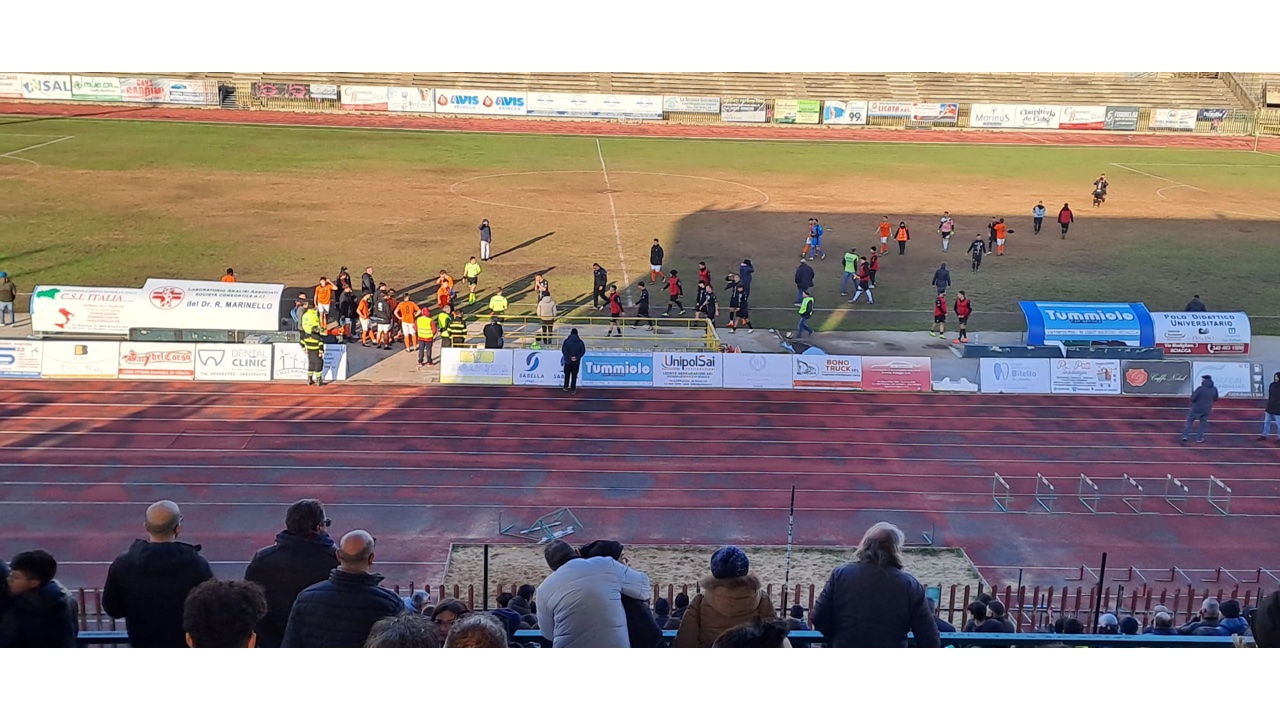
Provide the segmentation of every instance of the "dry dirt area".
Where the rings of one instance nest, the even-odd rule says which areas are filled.
[[[663,546],[638,545],[625,547],[624,555],[631,566],[648,574],[652,582],[658,587],[692,585],[709,573],[710,556],[718,548],[710,546]],[[941,586],[987,584],[963,551],[958,548],[908,548],[905,552],[906,569],[927,585]],[[531,544],[490,545],[490,587],[540,583],[549,572],[543,558],[544,546]],[[791,585],[815,585],[819,590],[834,568],[853,559],[854,548],[828,547],[793,547],[790,580]],[[464,594],[468,584],[479,588],[483,580],[483,545],[453,545],[444,583],[449,589],[458,584]],[[742,546],[751,561],[751,569],[766,584],[781,585],[784,579],[786,546]]]

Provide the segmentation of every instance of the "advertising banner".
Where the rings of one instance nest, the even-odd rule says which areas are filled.
[[[1009,128],[1018,126],[1018,105],[997,105],[983,104],[972,106],[969,110],[969,127],[980,128]]]
[[[357,86],[340,86],[340,106],[342,110],[363,111],[386,111],[388,107],[387,87]]]
[[[986,394],[1049,394],[1051,390],[1051,359],[1014,359],[980,358],[979,392]]]
[[[306,352],[299,343],[273,343],[273,365],[272,378],[276,380],[306,380],[308,364]],[[347,349],[345,345],[325,344],[324,349],[324,357],[322,373],[322,381],[329,382],[347,379],[348,366]]]
[[[1251,341],[1251,325],[1246,313],[1199,312],[1195,313],[1180,312],[1176,313],[1151,313],[1155,331],[1155,344],[1169,355],[1184,355],[1248,354]]]
[[[301,100],[312,99],[311,85],[306,83],[262,82],[253,82],[251,86],[252,97],[256,99],[288,99]]]
[[[558,350],[544,350],[540,351],[524,350],[513,350],[513,383],[519,386],[563,387],[564,375],[564,361],[562,352]]]
[[[435,111],[440,113],[457,114],[502,115],[529,115],[530,97],[525,91],[505,90],[473,90],[450,88],[437,88],[434,92]]]
[[[1152,111],[1150,126],[1153,129],[1159,129],[1189,131],[1195,130],[1198,111],[1194,109],[1169,109],[1159,108]]]
[[[1104,130],[1107,114],[1107,106],[1063,106],[1059,120],[1059,128],[1073,130]]]
[[[72,76],[71,81],[72,97],[77,100],[119,102],[122,98],[122,92],[119,78],[88,76]]]
[[[1134,106],[1107,106],[1104,121],[1104,130],[1113,131],[1134,131],[1138,130],[1141,108]]]
[[[662,119],[663,101],[662,96],[572,93],[534,92],[528,94],[527,111],[529,115],[542,116]]]
[[[1060,127],[1061,107],[1054,105],[1017,105],[1016,127],[1022,128],[1045,129],[1056,129]]]
[[[868,103],[868,117],[897,117],[906,118],[911,116],[915,103],[909,102],[887,101],[872,101]]]
[[[928,392],[932,390],[932,371],[930,357],[875,357],[863,356],[862,361],[862,388],[867,391]]]
[[[37,286],[33,291],[31,306],[33,331],[44,334],[64,333],[126,335],[130,328],[220,329],[270,332],[279,329],[280,303],[284,285],[275,284],[239,283],[161,279],[149,279],[142,289],[73,287],[67,286]]]
[[[1205,122],[1209,122],[1217,120],[1224,120],[1230,112],[1227,108],[1202,108],[1197,111],[1197,121]]]
[[[0,340],[0,378],[37,378],[41,376],[42,354],[42,342],[19,340]]]
[[[719,97],[675,96],[663,96],[663,109],[667,112],[714,114],[720,114],[721,105]]]
[[[219,102],[218,87],[216,82],[211,80],[164,80],[165,88],[165,102],[171,104],[196,105],[217,105]]]
[[[273,346],[269,344],[197,344],[195,352],[195,379],[199,381],[268,381],[272,379]]]
[[[1191,384],[1192,389],[1200,386],[1202,376],[1210,375],[1221,397],[1252,398],[1261,398],[1266,396],[1268,382],[1264,375],[1262,364],[1246,362],[1221,362],[1193,361]]]
[[[1162,361],[1128,360],[1122,362],[1122,393],[1126,395],[1169,396],[1189,396],[1192,390],[1191,375],[1191,363],[1187,361]]]
[[[581,362],[579,382],[584,386],[620,386],[649,387],[653,385],[654,375],[654,366],[653,355],[649,353],[594,353],[588,352]]]
[[[958,122],[959,110],[959,103],[913,103],[910,118],[913,122],[947,123],[954,124]]]
[[[752,353],[727,353],[722,356],[723,366],[723,387],[730,388],[771,389],[792,389],[793,365],[793,355]]]
[[[51,341],[43,343],[41,350],[42,357],[41,378],[68,379],[116,379],[118,375],[120,343],[115,341]]]
[[[723,387],[723,353],[683,353],[659,352],[653,354],[653,364],[654,368],[653,383],[654,387]]]
[[[512,385],[513,351],[505,349],[483,349],[443,348],[441,358],[440,383],[447,384],[494,385],[499,386]]]
[[[1122,342],[1129,346],[1154,347],[1155,336],[1151,315],[1142,303],[1092,303],[1020,301],[1019,305],[1027,322],[1027,345],[1042,345],[1052,341],[1068,342]]]
[[[319,99],[335,100],[339,99],[339,86],[335,84],[310,84],[309,88],[312,98]]]
[[[722,100],[721,107],[721,122],[745,122],[764,123],[769,121],[768,104],[765,99],[755,98],[731,98]]]
[[[22,77],[16,73],[0,73],[0,98],[19,98],[23,97]]]
[[[1052,366],[1051,385],[1053,394],[1119,395],[1121,391],[1121,361],[1117,360],[1074,358],[1051,359]]]
[[[792,355],[792,384],[793,388],[861,389],[863,385],[863,367],[862,358],[858,356],[826,355]]]
[[[868,110],[868,102],[859,100],[824,100],[823,124],[863,125],[867,124]]]
[[[120,83],[122,99],[125,102],[150,103],[160,103],[164,101],[166,90],[165,81],[151,78],[121,78]]]
[[[48,75],[24,74],[19,76],[21,88],[21,97],[28,99],[38,99],[69,100],[73,99],[70,75]]]
[[[401,87],[389,87],[387,91],[388,101],[388,111],[395,112],[429,113],[434,112],[432,90],[423,88]]]
[[[120,342],[119,379],[193,380],[195,376],[195,343],[148,343]]]
[[[773,122],[783,124],[819,124],[821,117],[821,103],[816,100],[790,99],[775,99],[774,104]]]

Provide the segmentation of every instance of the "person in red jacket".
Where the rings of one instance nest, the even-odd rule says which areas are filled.
[[[968,343],[967,330],[967,326],[969,318],[971,314],[971,304],[964,291],[959,291],[954,304],[954,308],[959,324],[959,337],[953,341],[955,344]]]
[[[623,309],[622,302],[616,284],[610,286],[607,300],[611,316],[611,320],[607,336],[612,336],[616,330],[619,337],[622,335],[622,328],[619,323],[618,319],[622,316]]]
[[[876,275],[879,268],[881,253],[878,253],[873,247],[866,261],[868,271],[869,289],[874,289],[876,285]]]
[[[685,314],[685,309],[680,300],[683,293],[682,284],[678,276],[678,271],[672,270],[666,279],[666,283],[669,295],[669,303],[667,308],[661,316],[668,317],[672,309],[673,305],[679,307],[681,315]]]
[[[1058,221],[1061,227],[1061,237],[1064,239],[1068,232],[1070,224],[1074,221],[1074,216],[1067,203],[1064,204],[1058,215]]]
[[[699,281],[705,283],[708,288],[712,288],[712,283],[710,271],[707,267],[705,262],[699,262]]]
[[[945,292],[938,294],[935,300],[934,313],[934,322],[930,333],[931,337],[936,337],[945,338],[945,325],[948,308],[947,300]]]

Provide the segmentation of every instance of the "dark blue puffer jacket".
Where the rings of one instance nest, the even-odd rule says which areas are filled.
[[[259,550],[254,556],[245,573],[245,580],[256,582],[263,587],[269,610],[257,627],[258,647],[280,647],[292,606],[299,593],[316,583],[324,581],[338,565],[334,543],[326,532],[304,536],[286,532],[278,533],[274,545]]]
[[[405,612],[404,602],[395,592],[379,586],[384,576],[370,573],[355,573],[336,568],[331,571],[329,579],[311,586],[299,594],[293,606],[285,631],[282,647],[329,648],[362,648],[374,623],[383,618]]]
[[[13,605],[0,621],[0,648],[72,648],[77,646],[78,624],[76,602],[58,581],[52,581],[36,589],[22,594],[15,599]]]

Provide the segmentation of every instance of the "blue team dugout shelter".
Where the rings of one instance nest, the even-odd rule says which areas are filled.
[[[1078,344],[1101,342],[1122,342],[1127,346],[1149,348],[1155,346],[1155,331],[1152,317],[1145,305],[1140,303],[1103,303],[1022,301],[1018,304],[1027,321],[1027,345],[1042,345],[1055,342]]]

